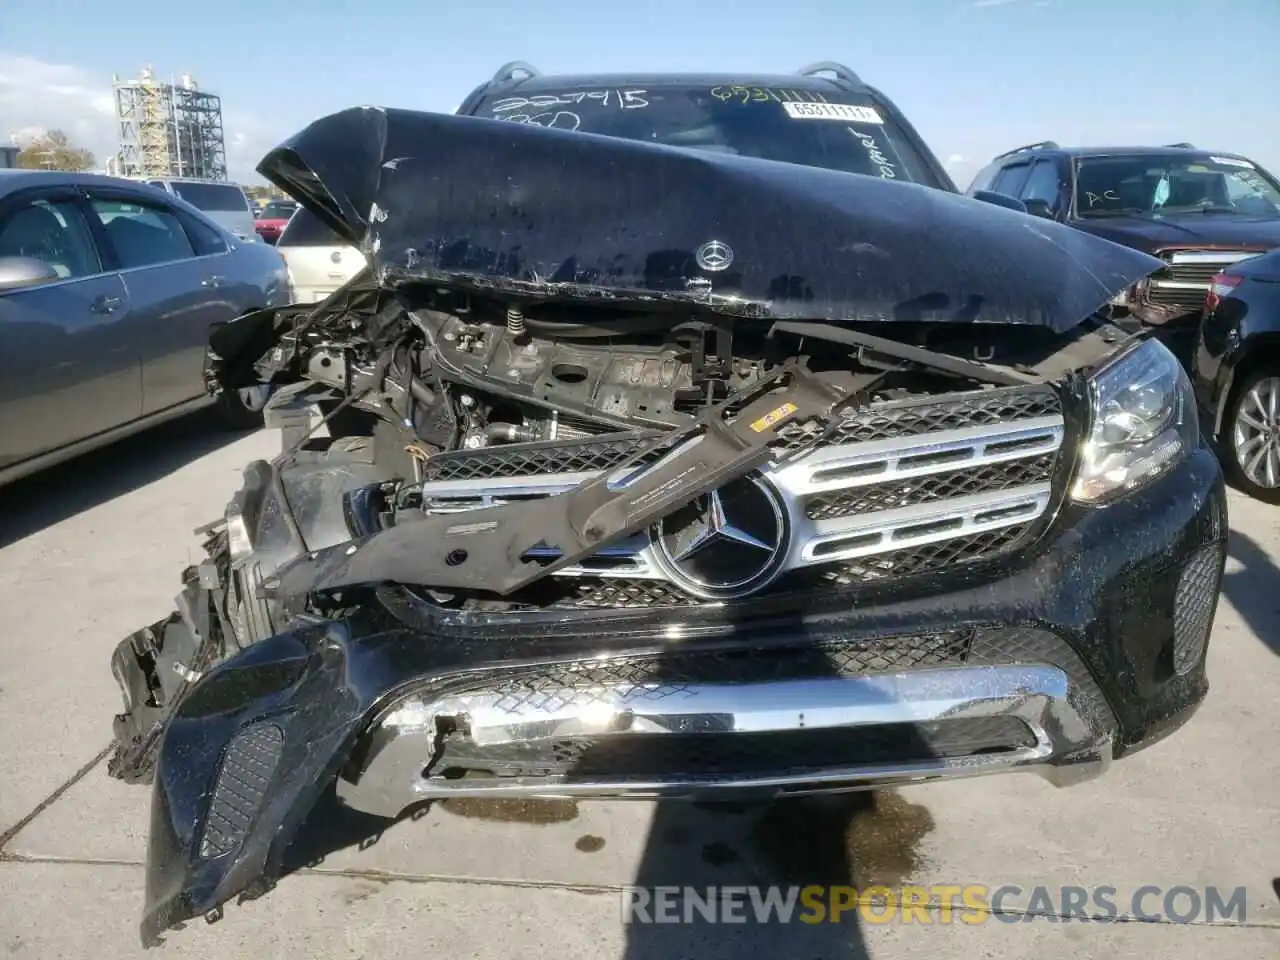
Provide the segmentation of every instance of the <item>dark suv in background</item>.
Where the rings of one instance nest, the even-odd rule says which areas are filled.
[[[1170,266],[1117,297],[1112,307],[1149,325],[1169,326],[1172,334],[1189,327],[1191,333],[1203,307],[1211,278],[1227,266],[1280,244],[1280,182],[1255,163],[1239,155],[1198,149],[1186,143],[1157,147],[1065,148],[1050,141],[1026,145],[999,155],[977,175],[966,193],[989,191],[1019,200],[1029,212],[1160,257]]]

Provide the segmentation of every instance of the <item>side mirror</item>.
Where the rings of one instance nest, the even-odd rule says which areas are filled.
[[[1047,219],[1055,219],[1050,206],[1049,202],[1041,199],[1029,199],[1024,202],[1025,211],[1030,215]]]
[[[1020,212],[1027,212],[1026,206],[1018,199],[991,191],[979,190],[973,193],[972,198],[977,200]]]
[[[36,258],[16,256],[0,257],[0,292],[6,292],[40,285],[62,279],[53,266]]]

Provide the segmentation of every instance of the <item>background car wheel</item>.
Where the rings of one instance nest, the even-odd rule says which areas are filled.
[[[1227,473],[1233,484],[1252,497],[1268,503],[1280,504],[1280,369],[1263,369],[1249,374],[1234,392],[1224,419],[1220,443],[1220,455]]]
[[[225,428],[233,430],[245,430],[263,426],[263,410],[272,392],[272,387],[268,383],[234,390],[225,390],[217,397],[216,412],[219,420]]]

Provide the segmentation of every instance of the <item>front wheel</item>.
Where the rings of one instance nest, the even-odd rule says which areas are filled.
[[[1266,503],[1280,504],[1280,368],[1267,368],[1250,373],[1232,394],[1221,431],[1220,452],[1224,467],[1233,484],[1250,496]]]
[[[271,384],[257,384],[252,386],[236,389],[227,389],[218,395],[215,407],[216,414],[220,423],[228,430],[247,430],[261,427],[264,422],[263,411],[272,393]]]

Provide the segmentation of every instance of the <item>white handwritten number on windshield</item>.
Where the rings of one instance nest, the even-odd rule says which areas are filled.
[[[496,115],[519,111],[520,115],[536,115],[532,112],[567,106],[577,107],[594,105],[603,108],[614,107],[625,110],[646,108],[650,105],[644,89],[621,90],[617,89],[531,95],[527,97],[510,97],[497,100],[492,105],[491,112]]]

